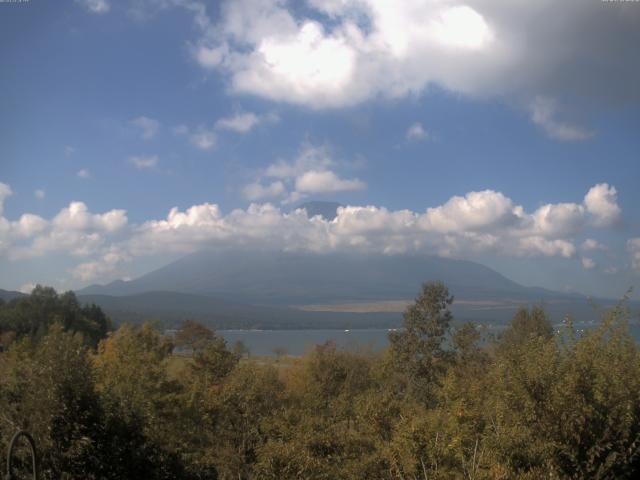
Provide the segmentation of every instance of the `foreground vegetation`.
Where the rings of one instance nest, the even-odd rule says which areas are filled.
[[[405,329],[390,334],[390,347],[383,352],[348,353],[330,343],[320,346],[284,368],[245,358],[204,326],[187,321],[173,340],[163,336],[149,324],[137,327],[124,326],[110,333],[108,320],[97,307],[80,307],[72,294],[57,295],[53,290],[39,287],[30,296],[0,306],[0,445],[4,446],[17,427],[31,431],[39,447],[43,478],[50,479],[444,479],[635,478],[640,470],[640,351],[629,333],[623,305],[606,314],[598,326],[578,337],[569,320],[561,332],[554,332],[542,308],[518,311],[505,333],[496,341],[482,343],[478,329],[471,324],[453,328],[449,306],[452,300],[444,285],[425,284],[420,295],[404,314]],[[173,351],[175,344],[192,354],[177,361]]]

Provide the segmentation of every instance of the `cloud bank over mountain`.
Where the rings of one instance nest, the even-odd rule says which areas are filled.
[[[236,209],[224,214],[216,204],[204,203],[182,210],[173,207],[165,218],[148,220],[139,224],[129,224],[125,210],[116,209],[101,213],[91,213],[83,202],[73,202],[49,220],[26,212],[15,221],[0,216],[0,254],[13,260],[62,253],[79,259],[71,273],[78,280],[87,281],[116,276],[126,270],[127,264],[141,257],[170,253],[186,254],[203,248],[314,252],[362,252],[384,254],[419,253],[453,257],[463,257],[478,253],[494,252],[509,256],[541,256],[570,258],[579,255],[578,238],[596,229],[615,227],[622,218],[615,187],[602,183],[591,187],[580,203],[545,204],[530,213],[501,192],[484,190],[451,197],[446,203],[418,212],[407,210],[391,211],[384,207],[368,205],[338,207],[336,218],[330,221],[318,216],[310,218],[302,208],[287,212],[269,203],[254,203],[245,209]],[[591,239],[584,242],[581,248],[593,251],[598,242]],[[8,185],[0,184],[4,202],[12,192]],[[635,243],[629,242],[629,250],[636,259]],[[583,260],[584,268],[594,268],[591,261]]]

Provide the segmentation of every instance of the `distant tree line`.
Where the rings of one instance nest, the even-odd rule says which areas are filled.
[[[598,326],[578,336],[570,320],[556,332],[542,308],[520,309],[502,335],[491,341],[482,341],[480,329],[471,324],[454,327],[449,307],[453,300],[445,285],[429,282],[404,313],[404,329],[390,333],[390,346],[382,352],[348,352],[326,342],[297,359],[270,363],[258,358],[245,358],[246,348],[230,349],[219,335],[197,322],[185,322],[173,338],[164,336],[150,324],[110,329],[109,321],[98,307],[79,306],[73,294],[59,294],[39,286],[30,296],[0,305],[0,446],[4,447],[15,430],[23,427],[36,438],[44,479],[433,479],[632,479],[640,473],[640,350],[629,332],[624,303],[606,314]],[[4,470],[4,456],[0,456],[0,469]],[[176,356],[174,346],[186,353]]]

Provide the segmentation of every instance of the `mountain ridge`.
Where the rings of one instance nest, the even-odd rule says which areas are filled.
[[[486,299],[507,298],[529,300],[568,298],[586,298],[581,295],[553,291],[538,287],[525,287],[489,268],[476,262],[432,256],[407,255],[327,254],[315,254],[288,252],[250,252],[239,254],[224,252],[202,251],[189,255],[130,281],[117,280],[106,285],[94,285],[78,290],[79,294],[99,294],[122,296],[152,291],[169,291],[218,297],[230,301],[255,304],[295,305],[412,298],[424,281],[443,281],[459,298]]]

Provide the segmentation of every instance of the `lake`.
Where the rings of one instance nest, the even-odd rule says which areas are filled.
[[[333,341],[339,346],[353,351],[358,349],[369,348],[376,350],[382,349],[388,345],[388,329],[364,329],[342,330],[327,329],[325,330],[220,330],[216,332],[223,336],[231,347],[236,341],[241,340],[249,348],[251,355],[273,355],[276,348],[284,348],[289,355],[301,355],[316,345],[329,341]],[[633,323],[630,327],[632,335],[640,342],[640,325]],[[498,333],[504,326],[487,326],[488,333]],[[578,330],[588,328],[590,326],[575,324]]]

